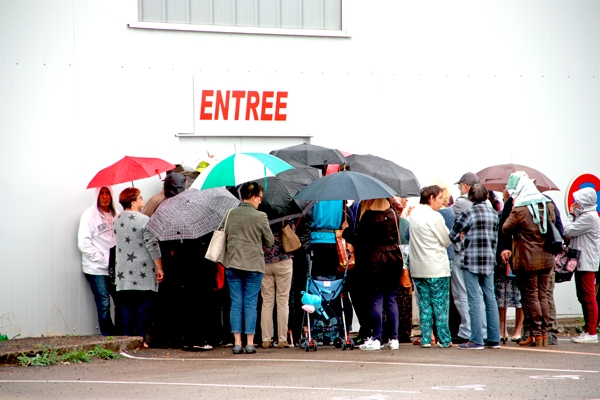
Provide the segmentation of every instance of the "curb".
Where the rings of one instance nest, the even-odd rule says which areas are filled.
[[[70,345],[50,345],[47,347],[62,353],[73,351],[86,351],[93,350],[97,346],[103,349],[111,350],[114,352],[119,352],[123,350],[133,350],[142,346],[143,340],[141,337],[116,337],[112,340],[107,340],[103,338],[99,340],[92,338],[85,343]],[[46,349],[28,347],[20,348],[18,347],[14,349],[7,349],[0,352],[0,365],[5,364],[14,364],[18,363],[18,358],[24,354],[30,357],[43,353]]]

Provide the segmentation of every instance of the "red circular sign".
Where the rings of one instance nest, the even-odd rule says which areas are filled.
[[[587,187],[591,187],[596,191],[598,199],[600,199],[600,179],[594,175],[589,173],[585,173],[575,177],[568,186],[567,189],[565,199],[565,207],[567,211],[570,209],[570,205],[574,203],[573,193],[583,188]],[[600,213],[600,207],[597,199],[597,205],[596,210]]]

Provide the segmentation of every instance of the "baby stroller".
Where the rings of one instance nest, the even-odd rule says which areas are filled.
[[[346,265],[343,277],[339,279],[326,279],[322,277],[315,278],[311,277],[312,257],[309,261],[309,267],[306,290],[302,292],[302,308],[306,311],[303,323],[304,328],[298,345],[306,351],[317,350],[319,342],[324,344],[331,343],[337,348],[344,350],[354,348],[354,341],[347,332],[343,301],[343,288],[347,273],[347,265]],[[335,309],[336,303],[341,304],[341,320]]]

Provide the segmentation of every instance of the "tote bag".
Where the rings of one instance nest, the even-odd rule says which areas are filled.
[[[285,225],[282,221],[282,245],[285,252],[289,253],[299,249],[301,247],[301,243],[298,237],[289,224]]]
[[[212,238],[210,242],[206,253],[205,258],[216,263],[222,263],[223,257],[224,252],[226,244],[226,230],[225,232],[228,217],[230,210],[225,217],[225,222],[221,221],[222,227],[214,231]]]

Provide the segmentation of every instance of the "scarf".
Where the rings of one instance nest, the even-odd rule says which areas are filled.
[[[534,180],[530,179],[524,171],[518,171],[511,174],[507,184],[507,189],[509,193],[514,200],[514,207],[522,206],[526,206],[529,210],[533,218],[534,223],[538,225],[541,233],[545,234],[547,230],[547,212],[546,203],[551,201],[540,193],[535,185]],[[543,220],[541,220],[539,212],[539,204],[543,204]]]

